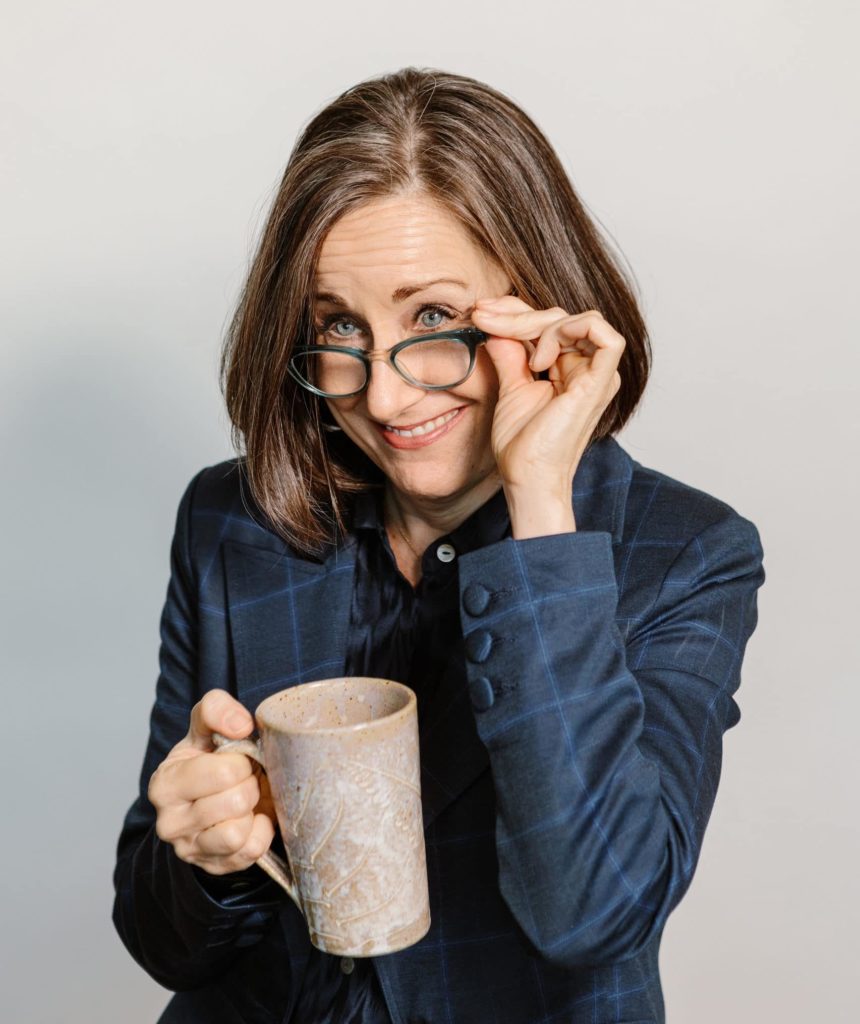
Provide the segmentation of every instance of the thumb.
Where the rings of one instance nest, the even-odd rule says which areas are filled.
[[[493,337],[485,343],[485,347],[494,365],[499,381],[499,387],[500,395],[508,391],[513,390],[525,384],[531,384],[535,379],[528,365],[529,354],[523,342],[514,339],[499,337]]]
[[[214,689],[207,692],[193,708],[191,713],[189,730],[186,737],[187,745],[195,749],[206,751],[213,751],[212,732],[218,732],[232,739],[239,739],[248,736],[254,728],[254,718],[244,706],[224,689]]]

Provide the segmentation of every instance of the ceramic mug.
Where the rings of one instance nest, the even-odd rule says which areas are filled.
[[[269,849],[256,863],[286,890],[306,919],[313,946],[338,956],[371,956],[394,952],[418,942],[431,927],[421,798],[417,703],[414,691],[400,682],[366,677],[341,677],[293,686],[264,699],[254,711],[259,739],[230,740],[216,732],[212,737],[217,752],[244,752],[266,771],[288,862]]]

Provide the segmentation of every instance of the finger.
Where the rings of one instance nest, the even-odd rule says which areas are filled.
[[[492,337],[486,342],[485,347],[492,361],[498,377],[500,394],[526,384],[531,384],[535,380],[529,368],[527,354],[522,343],[516,340],[503,337]]]
[[[533,307],[527,304],[523,299],[518,296],[510,295],[493,298],[484,298],[477,300],[474,308],[481,310],[511,312],[533,311]]]
[[[260,788],[256,776],[252,775],[226,790],[196,799],[193,803],[190,812],[192,829],[196,831],[202,831],[223,821],[243,818],[254,811],[260,798]]]
[[[219,732],[232,739],[244,738],[252,732],[254,725],[254,718],[243,705],[224,689],[214,689],[207,692],[193,708],[191,713],[189,731],[186,737],[188,745],[196,749],[207,751],[213,750],[212,733]]]
[[[257,861],[270,847],[275,835],[275,826],[271,818],[262,813],[254,815],[252,830],[245,844],[236,856],[251,863]]]
[[[207,857],[219,856],[224,857],[238,853],[245,845],[251,834],[254,823],[254,816],[250,813],[241,817],[221,821],[198,833],[195,840],[194,844],[201,855]]]
[[[243,846],[237,851],[222,862],[221,867],[224,873],[235,871],[244,870],[260,859],[271,845],[275,834],[275,827],[272,821],[264,814],[258,814],[254,816],[252,828]]]
[[[546,310],[534,310],[524,304],[525,308],[520,310],[501,308],[484,309],[479,306],[472,312],[472,319],[475,325],[489,333],[517,339],[521,341],[538,339],[546,328],[557,321],[568,316],[567,312],[559,307]]]
[[[235,752],[201,754],[189,759],[179,760],[164,766],[163,773],[165,781],[162,786],[169,784],[173,787],[169,803],[192,802],[211,795],[226,792],[247,779],[253,772],[253,762],[244,754]]]
[[[589,369],[600,378],[609,377],[616,369],[625,345],[625,339],[607,323],[599,313],[591,311],[587,313],[567,318],[553,325],[539,341],[535,355],[532,360],[532,367],[537,371],[547,368],[555,363],[562,347],[574,349],[561,368],[565,377],[584,360],[588,363]]]
[[[220,866],[224,872],[242,870],[261,857],[270,847],[275,835],[275,825],[266,814],[256,814],[223,822],[199,833],[195,841],[197,853],[205,857],[220,857],[227,858]]]

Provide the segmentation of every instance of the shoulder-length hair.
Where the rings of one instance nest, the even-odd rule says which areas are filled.
[[[293,346],[313,340],[313,288],[318,256],[326,234],[339,217],[369,201],[395,195],[422,194],[437,201],[462,224],[481,251],[503,268],[514,284],[514,292],[535,308],[560,307],[572,314],[596,308],[627,341],[619,367],[621,385],[595,429],[591,442],[620,430],[636,408],[650,373],[651,353],[645,325],[626,272],[579,199],[553,147],[529,116],[502,93],[472,78],[433,69],[406,68],[355,84],[315,115],[296,139],[224,342],[219,378],[231,423],[231,435],[255,501],[276,532],[297,550],[313,555],[333,542],[345,527],[347,496],[380,481],[379,470],[343,435],[326,431],[324,401],[301,388],[286,371]]]

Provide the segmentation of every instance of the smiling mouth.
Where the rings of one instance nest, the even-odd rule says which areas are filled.
[[[399,428],[389,425],[384,425],[384,430],[389,431],[397,436],[407,438],[421,436],[431,433],[450,421],[455,417],[462,407],[459,407],[440,416],[408,428]]]

